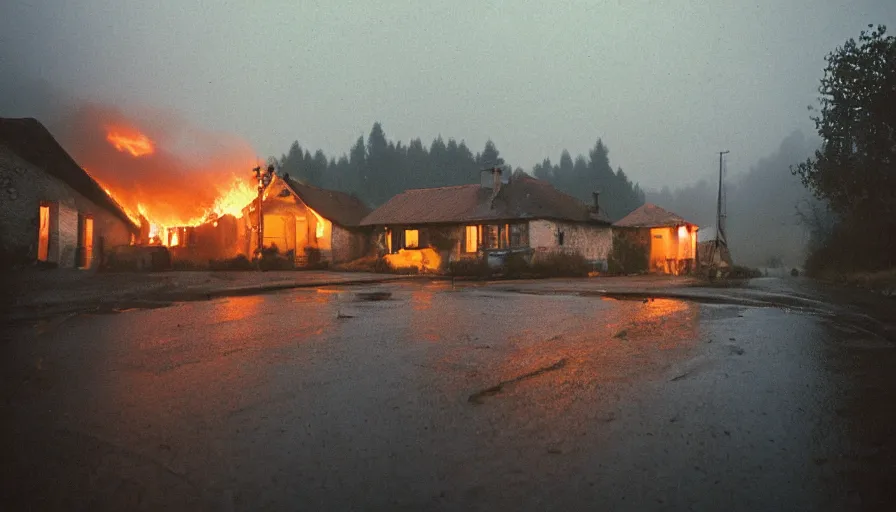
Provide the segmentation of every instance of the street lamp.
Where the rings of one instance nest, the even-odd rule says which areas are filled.
[[[263,191],[270,183],[274,175],[275,167],[271,163],[265,170],[261,166],[257,166],[253,169],[257,182],[258,197],[257,200],[257,213],[258,217],[257,232],[257,246],[255,251],[255,255],[260,261],[262,253],[264,234],[264,220],[262,211],[263,195]]]

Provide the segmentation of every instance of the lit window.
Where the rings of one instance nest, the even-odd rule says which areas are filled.
[[[681,238],[687,238],[688,234],[688,231],[686,226],[680,226],[678,229],[678,237]]]
[[[470,226],[466,226],[465,235],[465,252],[470,253],[477,252],[478,248],[478,227],[474,225]]]
[[[319,219],[316,223],[316,227],[315,234],[318,239],[323,237],[324,235],[324,226],[323,222]]]
[[[417,248],[419,243],[419,235],[418,230],[405,230],[405,248]]]
[[[49,235],[50,213],[50,209],[49,205],[39,205],[39,229],[38,233],[39,237],[38,246],[38,260],[43,261],[49,261]]]

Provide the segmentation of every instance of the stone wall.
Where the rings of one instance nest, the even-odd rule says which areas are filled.
[[[539,253],[550,252],[576,252],[593,262],[606,262],[613,245],[612,230],[611,226],[577,223],[560,222],[549,220],[535,220],[529,222],[529,234],[530,246],[536,250],[536,258]],[[562,243],[560,246],[560,232],[564,233]]]
[[[341,263],[354,260],[366,255],[371,251],[370,242],[370,238],[366,231],[352,230],[347,229],[333,223],[332,230],[332,263]]]
[[[75,268],[78,246],[79,216],[88,215],[93,217],[94,246],[93,268],[101,262],[101,249],[130,243],[131,232],[127,224],[119,217],[89,200],[58,179],[20,158],[4,146],[0,146],[0,259],[5,265],[31,262],[37,259],[39,223],[39,209],[42,203],[50,204],[50,233],[49,260],[64,268]]]

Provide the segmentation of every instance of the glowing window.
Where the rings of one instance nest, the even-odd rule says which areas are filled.
[[[474,225],[470,226],[466,226],[465,233],[465,252],[470,253],[477,252],[478,248],[478,227]]]
[[[49,235],[50,209],[49,205],[41,205],[39,208],[39,230],[38,257],[37,259],[41,261],[48,261],[49,257]]]
[[[688,231],[686,226],[680,226],[678,229],[678,237],[681,238],[687,238],[688,234]]]
[[[316,238],[322,238],[324,235],[324,225],[322,221],[318,220],[316,224],[315,234]]]
[[[418,230],[405,230],[405,245],[404,243],[405,248],[417,248],[419,244],[419,234]]]

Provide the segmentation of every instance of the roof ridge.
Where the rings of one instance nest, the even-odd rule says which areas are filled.
[[[405,190],[401,193],[413,192],[411,191],[434,190],[439,190],[454,189],[472,187],[482,187],[478,184],[473,183],[471,184],[453,185],[437,187],[424,187],[408,189]]]

